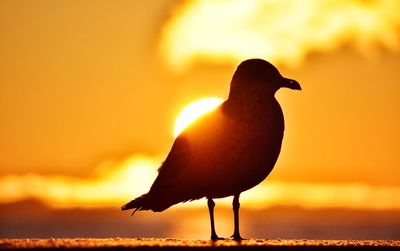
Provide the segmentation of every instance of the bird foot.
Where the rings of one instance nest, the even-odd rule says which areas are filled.
[[[212,235],[211,237],[211,241],[225,240],[226,239],[222,237],[218,237],[217,235]]]
[[[239,235],[241,234],[233,234],[231,237],[232,239],[239,242],[243,240],[246,240]]]

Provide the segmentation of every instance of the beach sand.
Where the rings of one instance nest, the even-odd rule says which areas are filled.
[[[277,239],[273,240],[259,239],[251,239],[240,242],[229,240],[223,240],[214,242],[206,240],[169,239],[151,238],[111,238],[95,239],[89,238],[53,239],[0,239],[0,249],[5,250],[23,250],[62,249],[77,250],[102,250],[106,249],[113,250],[150,250],[154,249],[173,250],[185,250],[190,249],[213,250],[237,249],[246,250],[361,250],[400,250],[400,241],[382,240],[367,241],[347,240],[283,240]]]

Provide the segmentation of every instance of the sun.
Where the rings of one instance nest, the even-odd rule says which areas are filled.
[[[192,102],[185,107],[179,114],[175,122],[174,131],[174,136],[177,137],[181,132],[182,131],[194,121],[198,118],[205,113],[214,109],[223,102],[223,99],[214,97],[206,97]]]

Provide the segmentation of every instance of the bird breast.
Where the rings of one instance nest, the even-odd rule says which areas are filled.
[[[280,152],[284,128],[284,124],[282,111],[276,99],[275,102],[247,108],[245,107],[236,110],[229,107],[222,107],[203,119],[193,129],[188,131],[189,138],[187,136],[190,157],[188,163],[190,168],[186,169],[198,178],[194,179],[202,186],[206,185],[205,190],[213,197],[225,197],[249,189],[264,180],[272,170]]]

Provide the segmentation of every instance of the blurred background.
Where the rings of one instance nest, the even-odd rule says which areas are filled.
[[[400,2],[395,0],[310,1],[236,0],[216,1],[198,0],[189,1],[167,0],[134,1],[0,0],[0,238],[37,237],[152,237],[209,238],[208,213],[205,200],[175,206],[162,213],[140,212],[130,218],[128,213],[119,211],[120,205],[141,194],[147,192],[174,140],[174,123],[180,112],[191,102],[208,97],[226,99],[231,78],[237,64],[248,58],[263,58],[275,64],[283,75],[299,81],[304,91],[281,90],[276,94],[285,114],[286,130],[281,154],[274,170],[266,180],[258,186],[242,194],[241,219],[243,237],[252,238],[400,239],[400,81]],[[217,200],[216,227],[220,235],[229,236],[234,229],[229,199]]]

